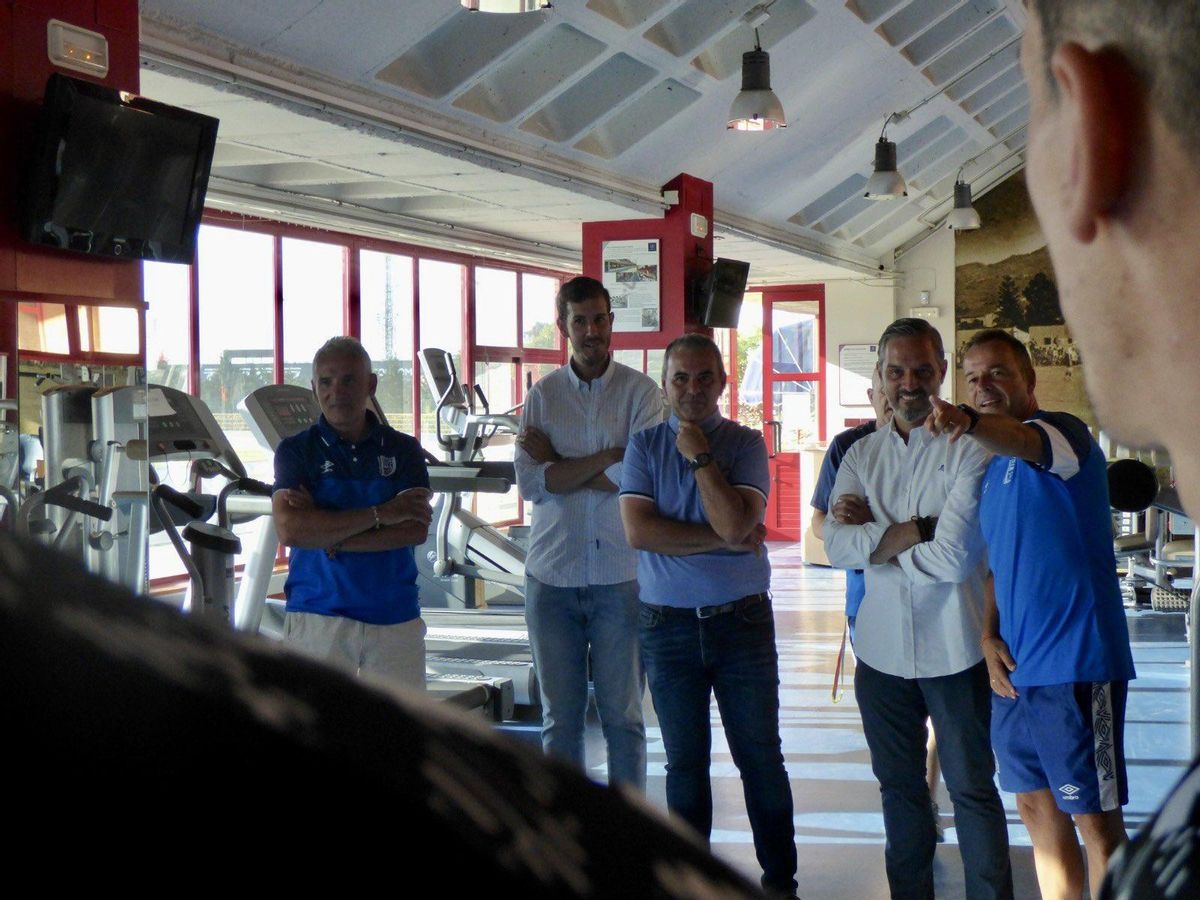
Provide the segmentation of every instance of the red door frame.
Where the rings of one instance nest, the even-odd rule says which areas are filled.
[[[818,432],[815,439],[824,440],[826,431],[826,364],[825,343],[824,284],[763,287],[762,374],[763,434],[768,446],[771,487],[765,522],[770,540],[799,541],[803,533],[803,511],[806,506],[805,493],[809,486],[801,484],[799,474],[799,454],[795,452],[775,452],[777,429],[771,427],[773,406],[773,389],[777,382],[810,382],[816,385]],[[778,374],[773,371],[773,304],[780,302],[811,302],[817,305],[816,352],[816,371],[802,374]]]

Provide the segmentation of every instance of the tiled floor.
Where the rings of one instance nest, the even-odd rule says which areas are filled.
[[[798,546],[772,544],[773,588],[781,668],[782,730],[784,749],[795,800],[800,892],[805,898],[859,900],[888,897],[882,857],[883,829],[877,784],[873,778],[852,688],[852,670],[847,676],[845,697],[839,705],[830,702],[830,686],[842,629],[844,578],[840,571],[802,566]],[[1187,708],[1188,673],[1181,615],[1141,613],[1129,617],[1139,677],[1129,693],[1126,739],[1131,801],[1125,816],[1131,829],[1139,826],[1162,799],[1185,766],[1188,743]],[[737,772],[726,749],[715,704],[713,708],[714,852],[756,880],[758,875]],[[938,793],[947,839],[937,850],[937,889],[940,897],[963,897],[963,881],[950,804],[943,785]],[[1007,811],[1017,898],[1038,897],[1029,839],[1016,813],[1013,795],[1003,794]],[[665,810],[665,758],[653,710],[647,698],[650,778],[647,792],[652,802]],[[597,726],[589,728],[589,758],[593,777],[605,779],[603,742]]]

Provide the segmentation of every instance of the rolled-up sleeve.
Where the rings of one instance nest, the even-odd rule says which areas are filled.
[[[824,541],[827,557],[834,567],[849,569],[864,569],[870,566],[870,557],[890,523],[877,521],[858,525],[851,525],[837,522],[832,516],[826,519],[824,526]],[[843,495],[850,494],[870,499],[858,471],[861,442],[850,447],[839,468],[832,490],[829,495],[830,507]]]
[[[978,519],[978,509],[981,481],[990,457],[972,441],[956,469],[953,482],[938,520],[934,540],[915,545],[895,558],[914,586],[938,583],[959,583],[968,579],[985,559],[986,550]]]
[[[544,501],[548,495],[545,480],[550,463],[536,463],[518,444],[514,458],[514,463],[520,495],[525,500],[536,504]],[[527,397],[523,408],[521,424],[522,430],[530,426],[543,428],[541,393],[535,385]]]

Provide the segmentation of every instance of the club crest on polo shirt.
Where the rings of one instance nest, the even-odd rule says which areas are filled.
[[[378,460],[380,475],[383,477],[390,477],[395,473],[397,465],[395,456],[379,456]]]
[[[322,463],[319,469],[320,474],[324,476],[332,473],[335,467],[333,460],[327,460]]]

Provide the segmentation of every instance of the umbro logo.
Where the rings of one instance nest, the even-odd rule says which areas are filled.
[[[320,467],[320,474],[325,475],[330,474],[334,470],[335,466],[334,462],[330,460],[326,460]]]
[[[1065,800],[1076,800],[1081,788],[1069,783],[1062,786],[1058,789]]]

